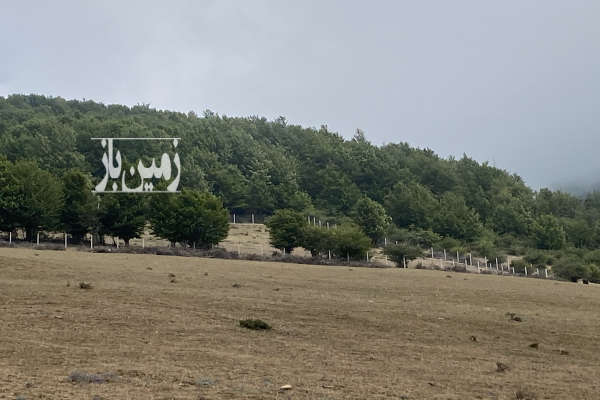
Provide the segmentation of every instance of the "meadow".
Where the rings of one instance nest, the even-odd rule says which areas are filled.
[[[98,254],[75,251],[48,251],[0,248],[0,399],[49,399],[483,399],[596,399],[600,390],[600,354],[597,349],[600,321],[600,287],[558,281],[409,269],[382,269],[312,266],[283,263],[132,254]],[[272,330],[254,331],[240,327],[239,320],[256,317],[271,324]],[[91,288],[81,289],[80,282],[90,283]],[[291,385],[291,390],[279,390],[283,385]]]

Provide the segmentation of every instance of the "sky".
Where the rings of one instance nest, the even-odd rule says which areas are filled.
[[[466,155],[521,175],[532,188],[600,182],[600,25],[600,0],[409,1],[247,0],[183,1],[0,0],[0,97],[15,93],[31,93],[130,105],[146,103],[156,108],[199,113],[207,109],[228,116],[286,117],[289,123],[317,127],[323,125],[349,139],[359,127],[373,144],[405,142],[417,147],[432,149],[444,157]]]

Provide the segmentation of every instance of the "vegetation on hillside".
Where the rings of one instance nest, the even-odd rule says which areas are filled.
[[[90,219],[87,211],[95,201],[89,195],[77,194],[84,187],[96,184],[104,174],[101,158],[103,150],[92,137],[181,137],[177,150],[182,161],[181,187],[197,193],[178,200],[185,209],[200,216],[204,207],[211,207],[221,221],[226,212],[206,192],[217,196],[229,212],[271,215],[282,208],[302,216],[317,215],[339,225],[337,234],[339,242],[356,236],[357,229],[373,243],[380,243],[383,236],[411,246],[441,246],[476,252],[489,258],[507,252],[522,254],[535,250],[555,255],[555,271],[577,271],[575,275],[595,279],[600,262],[586,254],[600,246],[600,192],[581,199],[562,192],[545,189],[536,192],[527,187],[520,177],[467,157],[443,159],[430,150],[414,148],[403,142],[377,146],[371,144],[360,129],[350,141],[322,126],[318,129],[289,125],[283,117],[270,122],[260,117],[232,118],[206,111],[203,116],[158,110],[142,105],[131,107],[32,95],[13,95],[6,98],[0,97],[0,196],[0,230],[23,228],[29,237],[38,229],[67,228],[79,237],[85,232],[101,227],[107,232],[135,237],[141,232],[142,221],[150,219],[169,240],[205,246],[211,241],[203,236],[206,227],[185,225],[186,233],[179,232],[185,221],[145,213],[148,204],[122,204],[129,210],[111,223],[109,214],[101,211]],[[313,254],[323,253],[323,241],[333,239],[314,233],[301,236]],[[121,201],[103,199],[97,207],[118,207]],[[145,155],[132,149],[127,155],[128,160],[145,159]],[[220,228],[213,232],[216,239],[223,233]],[[289,243],[275,243],[289,250]]]

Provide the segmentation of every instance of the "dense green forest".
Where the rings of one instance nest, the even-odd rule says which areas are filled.
[[[227,117],[208,111],[201,116],[153,109],[146,105],[131,107],[32,95],[11,95],[6,98],[0,97],[0,156],[12,163],[29,159],[61,181],[69,171],[76,170],[89,174],[95,183],[105,174],[101,159],[103,150],[91,137],[181,137],[178,152],[182,161],[181,187],[211,192],[221,198],[229,212],[269,215],[280,209],[288,209],[336,222],[355,217],[358,200],[367,198],[382,206],[393,224],[385,227],[387,236],[417,242],[414,232],[430,232],[454,247],[473,249],[490,256],[501,251],[525,255],[533,249],[549,251],[556,258],[580,260],[593,270],[600,261],[590,251],[600,246],[600,194],[594,193],[582,199],[562,192],[543,189],[536,192],[527,187],[519,176],[474,160],[465,155],[460,159],[442,159],[431,150],[414,148],[403,142],[375,147],[360,130],[349,141],[323,126],[318,129],[289,125],[283,117],[271,121],[258,117]],[[131,161],[145,156],[134,152],[127,155]],[[376,242],[382,235],[372,237]]]

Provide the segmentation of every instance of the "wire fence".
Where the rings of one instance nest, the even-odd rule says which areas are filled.
[[[298,261],[310,260],[315,263],[356,264],[379,267],[388,267],[397,266],[403,268],[430,269],[463,272],[531,277],[554,279],[554,275],[550,269],[535,267],[531,264],[515,269],[509,256],[505,261],[497,258],[490,260],[484,257],[474,257],[472,253],[451,252],[445,249],[430,248],[427,255],[411,261],[403,260],[399,263],[393,262],[384,253],[385,247],[394,243],[385,239],[383,248],[370,249],[362,260],[352,260],[348,257],[344,258],[336,258],[330,250],[327,254],[315,256],[305,249],[297,248],[289,255],[284,249],[275,248],[269,244],[270,240],[269,232],[256,216],[248,215],[231,223],[228,237],[217,245],[211,247],[211,250],[221,250],[229,255],[234,254],[237,258],[258,257],[262,259],[292,257]],[[96,235],[85,235],[82,241],[74,244],[72,235],[64,232],[38,232],[35,238],[25,239],[24,231],[0,232],[0,246],[5,247],[35,248],[42,249],[66,249],[70,248],[106,251],[113,249],[131,252],[147,249],[184,249],[182,245],[175,245],[164,239],[154,236],[147,230],[141,238],[131,239],[126,247],[125,240],[107,236],[100,238]],[[325,224],[313,217],[311,223],[326,229],[336,228],[334,224]],[[194,246],[188,250],[196,250]],[[265,217],[261,215],[263,222]]]

